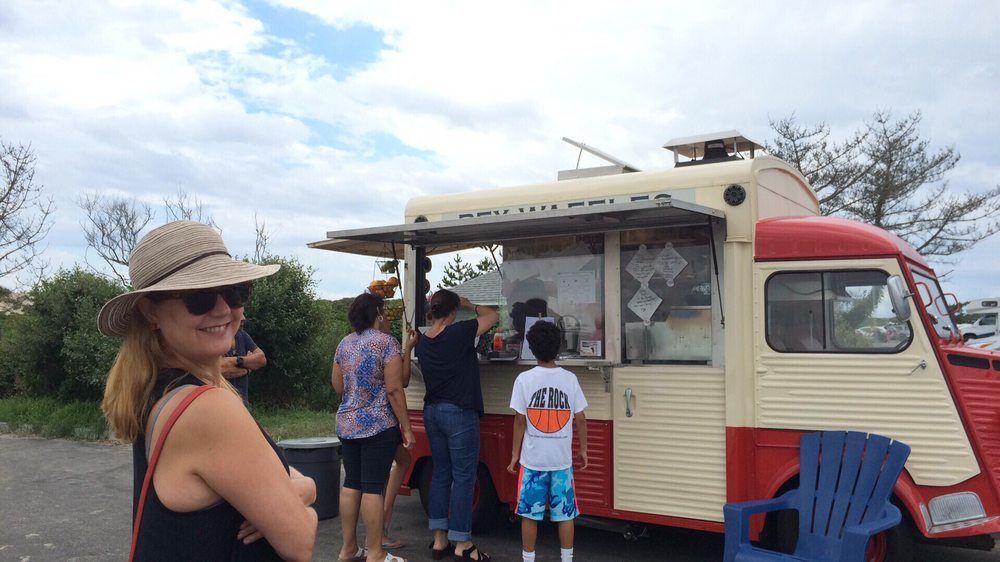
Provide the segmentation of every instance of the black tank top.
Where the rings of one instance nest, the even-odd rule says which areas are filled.
[[[277,561],[281,559],[267,541],[262,538],[246,546],[236,538],[240,526],[245,519],[233,506],[223,500],[212,506],[193,512],[175,512],[162,505],[152,482],[147,493],[135,556],[135,561],[244,561]],[[164,370],[159,375],[150,402],[154,405],[168,390],[185,385],[204,385],[198,378],[179,370]],[[133,494],[133,519],[147,468],[145,432],[133,444],[134,483]],[[268,435],[261,430],[287,471],[288,465],[279,449]]]

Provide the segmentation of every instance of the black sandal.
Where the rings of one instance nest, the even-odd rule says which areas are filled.
[[[457,554],[454,555],[454,559],[458,561],[489,562],[492,559],[485,553],[479,550],[475,544],[472,544],[469,548],[463,551],[461,555]],[[469,554],[473,552],[477,552],[479,557],[478,558],[472,558]]]
[[[434,548],[434,542],[432,541],[429,546],[432,552],[430,557],[434,560],[441,560],[447,558],[450,552],[453,553],[454,549],[454,544],[449,541],[448,545],[443,549],[439,550]]]

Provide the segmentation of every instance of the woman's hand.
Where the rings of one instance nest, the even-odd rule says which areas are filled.
[[[250,544],[264,537],[263,534],[253,526],[254,525],[245,519],[238,532],[237,539],[243,542],[243,544]]]
[[[471,302],[470,300],[465,297],[460,297],[460,307],[468,309],[472,309],[474,310],[476,305]]]
[[[412,449],[415,445],[415,437],[413,433],[411,428],[405,428],[402,433],[403,443],[404,448],[408,449]]]
[[[404,350],[408,352],[414,348],[420,336],[419,332],[411,327],[406,329],[407,335],[406,342],[404,346]]]

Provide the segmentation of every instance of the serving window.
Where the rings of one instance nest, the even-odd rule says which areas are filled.
[[[500,265],[502,305],[498,337],[494,336],[494,355],[525,360],[533,360],[523,336],[533,323],[541,319],[553,321],[562,331],[559,359],[601,359],[605,357],[604,314],[604,234],[590,234],[574,236],[559,236],[513,241],[504,244],[502,250],[503,261]]]
[[[622,363],[689,364],[710,364],[713,356],[713,302],[711,233],[707,225],[622,231],[621,236],[621,283]]]

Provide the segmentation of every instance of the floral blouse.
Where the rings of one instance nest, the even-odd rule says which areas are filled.
[[[344,382],[344,389],[336,419],[336,432],[341,439],[359,439],[373,436],[399,424],[389,402],[385,387],[384,368],[391,359],[401,355],[400,344],[394,337],[374,329],[367,329],[360,334],[353,332],[341,341],[336,352],[335,361],[340,367]]]

